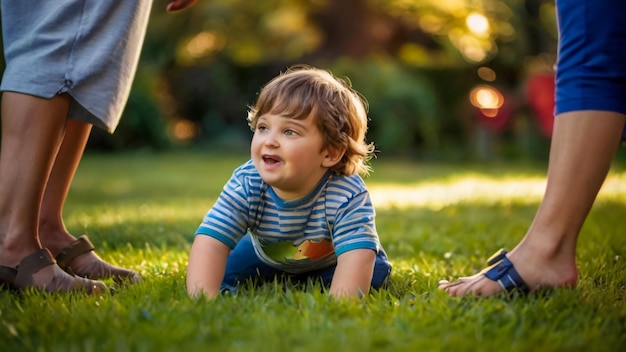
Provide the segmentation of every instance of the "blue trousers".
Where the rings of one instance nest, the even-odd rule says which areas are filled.
[[[626,39],[626,28],[623,15],[626,10],[626,3],[622,0],[556,0],[559,37],[558,59],[556,73],[556,114],[572,111],[589,110],[611,111],[626,114]]]
[[[330,286],[336,266],[301,274],[290,274],[285,272],[271,267],[261,261],[255,253],[250,235],[246,234],[237,244],[234,249],[230,252],[226,265],[225,276],[221,286],[221,292],[236,292],[238,284],[249,279],[256,280],[263,282],[271,281],[277,278],[285,278],[295,283],[305,283],[310,279],[314,281],[319,280],[326,287]],[[372,288],[377,289],[385,286],[388,281],[392,266],[387,257],[386,253],[382,249],[377,253],[371,285]]]

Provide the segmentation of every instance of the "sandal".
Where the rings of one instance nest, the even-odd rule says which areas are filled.
[[[17,288],[15,286],[15,278],[17,274],[17,270],[15,268],[4,266],[0,266],[0,289],[4,289],[12,291],[17,291]]]
[[[488,262],[489,268],[485,269],[484,276],[490,280],[498,282],[502,289],[506,292],[516,291],[524,294],[530,292],[529,288],[517,271],[510,260],[506,256],[507,250],[501,249],[489,258]]]
[[[78,277],[74,277],[65,272],[57,265],[55,260],[47,248],[43,248],[23,258],[15,270],[15,274],[13,283],[13,287],[21,292],[31,288],[52,293],[55,292],[74,292],[81,291],[90,294],[96,294],[104,292],[108,289],[105,284],[98,281],[94,281]],[[51,274],[52,278],[46,283],[40,282],[34,275],[45,269],[52,270]]]
[[[64,270],[70,274],[80,276],[85,278],[97,280],[111,277],[116,283],[135,283],[143,281],[141,276],[134,271],[111,265],[102,260],[93,252],[95,248],[86,235],[83,235],[62,250],[55,258],[58,265]],[[72,264],[77,257],[91,252],[92,260],[81,267],[76,267],[76,264],[72,266]]]

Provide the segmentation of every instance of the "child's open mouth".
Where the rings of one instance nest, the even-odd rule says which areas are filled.
[[[282,161],[277,157],[271,156],[263,156],[262,159],[265,163],[270,164],[276,164]]]

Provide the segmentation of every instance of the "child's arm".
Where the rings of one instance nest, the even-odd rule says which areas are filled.
[[[212,237],[204,235],[196,235],[190,251],[187,273],[187,291],[191,298],[196,297],[203,294],[210,298],[215,297],[219,292],[224,276],[226,264],[230,249],[227,245]]]
[[[358,297],[368,294],[370,289],[376,257],[376,253],[370,249],[356,249],[341,254],[337,259],[337,266],[335,270],[329,293],[335,297]]]

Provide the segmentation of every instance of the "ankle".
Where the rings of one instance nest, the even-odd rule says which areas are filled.
[[[40,229],[40,240],[43,247],[47,248],[51,251],[53,255],[57,255],[63,249],[76,240],[76,238],[74,237],[65,230],[56,228],[56,229],[51,228],[47,229],[43,228],[45,229]]]
[[[556,245],[549,241],[543,242],[536,242],[524,240],[508,255],[509,259],[513,262],[523,278],[530,284],[534,284],[538,287],[542,286],[561,287],[576,286],[578,279],[578,272],[575,257],[575,249],[572,250],[568,245],[564,244]]]
[[[521,242],[515,249],[532,254],[536,258],[541,258],[546,261],[575,261],[576,249],[577,233],[569,233],[564,231],[556,232],[552,228],[547,228],[543,230],[531,229]]]
[[[12,241],[6,237],[0,244],[0,265],[12,267],[16,267],[24,257],[42,248],[36,239],[29,237],[23,241],[21,238],[17,241]]]

